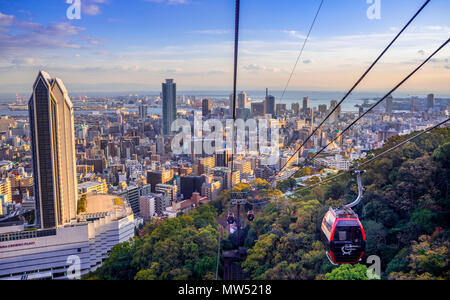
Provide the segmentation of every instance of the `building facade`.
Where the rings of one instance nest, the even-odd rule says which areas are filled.
[[[33,94],[29,102],[29,114],[32,142],[32,150],[36,207],[36,220],[42,228],[54,228],[75,219],[77,211],[77,186],[75,152],[73,106],[66,89],[60,79],[51,77],[48,73],[40,71],[33,87]]]
[[[171,127],[172,123],[176,120],[177,111],[176,104],[176,83],[174,83],[173,79],[166,79],[166,82],[162,84],[163,108],[163,135],[172,135]]]

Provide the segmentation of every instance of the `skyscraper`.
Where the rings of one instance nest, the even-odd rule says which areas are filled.
[[[40,71],[33,87],[33,94],[29,102],[29,115],[32,140],[32,149],[35,195],[36,207],[36,220],[42,228],[54,228],[67,223],[76,218],[77,210],[77,186],[75,152],[73,106],[63,82],[57,78],[52,78],[48,73]]]
[[[206,117],[210,115],[212,111],[212,109],[211,100],[206,98],[202,100],[202,113],[203,117]]]
[[[302,109],[304,113],[305,113],[309,105],[309,97],[304,97],[303,100],[303,105]]]
[[[246,108],[247,104],[247,94],[243,91],[238,94],[237,104],[237,108]]]
[[[386,114],[392,114],[393,106],[393,99],[392,95],[389,95],[387,99],[386,100]]]
[[[339,106],[334,112],[331,116],[330,121],[332,123],[337,122],[339,119],[341,110]],[[330,105],[330,111],[336,108],[338,103],[336,100],[331,100]]]
[[[148,114],[148,110],[146,105],[140,105],[139,108],[139,118],[144,119],[146,119]]]
[[[435,102],[435,98],[434,94],[429,94],[427,97],[427,110],[434,108]]]
[[[267,91],[266,93],[266,98],[264,103],[265,107],[265,113],[267,114],[271,114],[272,116],[272,118],[275,114],[275,97],[270,95],[269,96]]]
[[[166,82],[162,84],[163,106],[163,135],[171,135],[172,131],[171,132],[171,127],[172,123],[176,120],[177,111],[176,106],[176,85],[172,79],[166,79]]]
[[[294,114],[299,114],[300,110],[300,104],[298,103],[292,103],[291,106],[291,110],[292,110]]]

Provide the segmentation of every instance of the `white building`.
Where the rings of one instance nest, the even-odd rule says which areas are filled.
[[[12,226],[0,228],[0,280],[47,279],[71,279],[72,270],[79,270],[81,277],[91,271],[95,271],[103,262],[107,258],[111,248],[116,244],[127,241],[133,237],[135,225],[133,213],[128,205],[119,203],[114,196],[96,195],[88,199],[87,206],[87,214],[79,215],[77,222],[51,229],[25,231],[19,226]]]

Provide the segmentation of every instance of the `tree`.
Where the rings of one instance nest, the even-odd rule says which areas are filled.
[[[326,280],[370,280],[367,276],[367,267],[363,265],[359,264],[354,265],[350,265],[346,264],[348,265],[341,265],[337,268],[334,269],[331,273],[327,273],[325,276]]]

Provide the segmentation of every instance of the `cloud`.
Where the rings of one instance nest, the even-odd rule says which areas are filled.
[[[14,20],[14,16],[10,15],[7,15],[0,12],[0,26],[11,26]]]
[[[305,64],[311,64],[312,62],[312,60],[311,59],[307,59],[302,62]]]
[[[36,63],[36,59],[31,57],[17,57],[12,60],[12,63],[18,66],[25,66],[34,65]]]
[[[82,36],[81,38],[87,42],[91,45],[97,46],[101,44],[102,43],[106,42],[106,39],[96,38],[89,36]]]
[[[305,39],[306,37],[307,36],[302,34],[298,31],[294,30],[282,30],[282,33],[288,34],[291,37],[301,39]]]
[[[99,15],[101,11],[99,6],[97,5],[92,4],[88,5],[82,5],[82,12],[85,14],[93,16],[98,15]]]
[[[243,69],[250,72],[255,72],[264,71],[271,72],[275,72],[277,73],[282,71],[278,68],[268,67],[263,65],[253,64],[243,65]]]
[[[425,54],[425,51],[423,50],[419,50],[418,53],[419,54],[422,56],[426,55]]]
[[[185,4],[189,1],[185,0],[144,0],[144,2],[157,3],[163,3],[171,5],[184,4]]]
[[[82,37],[80,34],[86,30],[86,28],[74,25],[69,22],[52,22],[46,25],[33,22],[26,21],[11,15],[10,16],[0,13],[0,41],[0,61],[13,63],[12,60],[18,57],[26,57],[39,54],[39,50],[53,50],[65,48],[70,49],[79,49],[86,48],[81,41],[84,41],[89,44],[94,46],[98,45],[104,40],[91,37]]]

